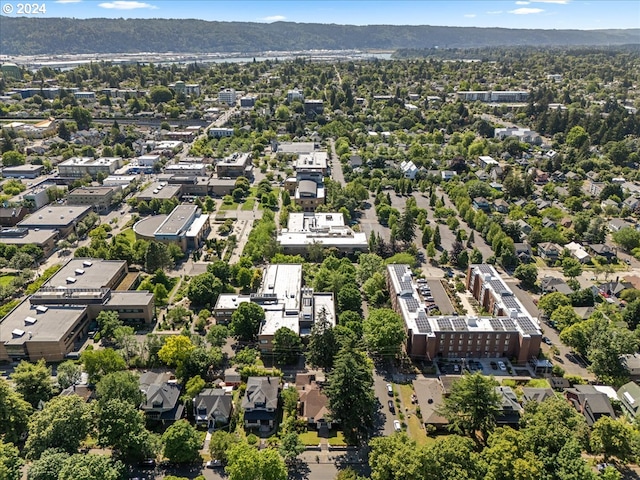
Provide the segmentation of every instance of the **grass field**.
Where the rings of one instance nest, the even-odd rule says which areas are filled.
[[[5,287],[9,286],[12,281],[16,276],[12,274],[5,274],[1,276],[0,277],[0,287]]]
[[[239,204],[235,202],[231,203],[233,204],[226,204],[222,203],[219,208],[219,210],[235,210],[237,209]]]
[[[121,234],[126,236],[127,240],[132,244],[136,241],[135,234],[132,228],[129,228],[122,231]]]
[[[300,439],[304,445],[313,446],[320,444],[320,439],[317,431],[311,430],[300,434]],[[335,431],[331,430],[329,434],[328,443],[333,446],[346,446],[346,442],[344,441],[344,437],[342,431]]]
[[[253,210],[255,203],[256,199],[254,198],[248,198],[242,205],[241,210],[245,211],[249,211]]]

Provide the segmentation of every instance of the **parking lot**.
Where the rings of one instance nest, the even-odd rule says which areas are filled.
[[[483,358],[479,359],[475,358],[473,359],[439,359],[436,363],[441,375],[461,375],[467,372],[473,373],[478,371],[486,375],[503,376],[512,376],[516,371],[507,358]],[[509,373],[510,369],[513,373]]]
[[[429,310],[431,305],[431,311],[439,310],[444,315],[454,314],[455,310],[439,278],[426,278],[418,281],[418,290],[428,310]]]

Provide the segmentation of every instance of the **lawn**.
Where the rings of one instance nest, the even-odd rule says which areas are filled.
[[[219,208],[219,210],[235,210],[237,209],[239,204],[235,202],[232,202],[234,203],[228,204],[222,203]]]
[[[248,198],[243,204],[241,208],[241,210],[245,211],[249,211],[253,210],[255,203],[256,199],[254,198]]]
[[[550,386],[549,382],[545,379],[531,379],[531,380],[527,382],[526,386],[528,387],[535,388],[550,388]]]
[[[8,287],[11,283],[14,278],[16,278],[16,275],[10,274],[6,274],[1,276],[0,277],[0,287]]]
[[[315,446],[319,445],[320,441],[317,431],[306,431],[308,432],[300,433],[299,437],[303,444],[309,446]]]
[[[132,244],[136,241],[135,234],[132,228],[127,228],[120,233],[125,236],[129,242],[131,244]]]
[[[336,446],[345,446],[347,445],[344,439],[343,432],[341,431],[336,431],[332,430],[331,432],[330,430],[328,441],[329,445]]]

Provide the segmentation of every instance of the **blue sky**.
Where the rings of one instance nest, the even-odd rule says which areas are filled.
[[[250,1],[200,0],[196,1],[176,0],[27,0],[46,5],[46,16],[86,18],[194,18],[206,20],[267,22],[280,21],[349,24],[360,25],[377,24],[463,26],[518,28],[577,29],[640,28],[640,2],[636,0],[601,0],[595,1],[573,0],[505,0],[495,1],[473,0],[385,0],[326,0]],[[26,0],[0,0],[6,15],[6,4],[11,4],[14,8],[11,16],[16,16],[17,3],[26,3]]]

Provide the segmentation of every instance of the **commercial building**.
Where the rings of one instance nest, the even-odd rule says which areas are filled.
[[[298,101],[303,102],[304,100],[304,95],[302,91],[294,89],[295,90],[289,90],[287,93],[287,102],[290,103],[294,101]]]
[[[505,128],[495,128],[494,133],[494,137],[502,140],[508,137],[514,137],[518,138],[520,142],[538,145],[542,144],[542,139],[540,135],[536,132],[529,129],[523,128],[517,128],[507,127]]]
[[[0,226],[5,227],[13,227],[25,217],[28,213],[27,209],[24,207],[17,206],[19,207],[0,208]]]
[[[180,163],[176,164],[167,165],[164,169],[164,173],[173,175],[192,176],[205,176],[207,169],[207,165],[203,163]]]
[[[323,100],[311,99],[306,99],[304,102],[304,113],[307,118],[313,118],[318,115],[322,115],[324,110]]]
[[[229,177],[236,178],[240,176],[244,176],[250,179],[253,175],[252,171],[253,167],[251,160],[251,153],[235,153],[219,161],[216,165],[216,172],[219,178]]]
[[[303,213],[295,212],[289,214],[287,229],[283,229],[277,237],[277,241],[286,254],[305,254],[310,246],[318,244],[325,248],[335,248],[343,253],[366,252],[368,248],[368,241],[365,233],[357,232],[345,224],[343,213]]]
[[[129,323],[149,323],[155,318],[153,294],[145,291],[114,291],[128,274],[126,262],[76,258],[70,260],[34,294],[27,298],[0,321],[0,360],[11,361],[26,359],[33,361],[43,358],[48,361],[62,361],[65,355],[77,349],[86,338],[91,323],[102,310],[116,311],[120,318]]]
[[[315,151],[307,154],[300,154],[294,164],[296,175],[299,180],[308,179],[316,181],[322,181],[324,177],[328,175],[328,156],[327,152],[321,151]]]
[[[209,128],[208,133],[209,137],[214,138],[232,137],[234,134],[235,130],[232,128]]]
[[[2,176],[6,178],[24,178],[33,179],[43,174],[44,166],[42,165],[25,164],[25,165],[6,167],[2,169]]]
[[[123,188],[129,186],[133,182],[138,180],[140,178],[136,175],[111,175],[103,180],[102,186],[122,187]]]
[[[96,159],[89,157],[73,157],[64,161],[58,165],[58,169],[60,177],[67,178],[81,178],[88,175],[95,179],[99,173],[106,177],[112,174],[123,165],[121,157],[103,157]]]
[[[98,187],[80,187],[73,190],[67,195],[67,205],[87,205],[93,208],[96,212],[103,213],[107,213],[111,208],[114,196],[120,189],[119,187],[102,186]]]
[[[224,103],[228,105],[232,106],[236,104],[236,92],[234,89],[228,88],[224,89],[218,93],[218,103]]]
[[[73,231],[77,223],[90,213],[91,207],[87,206],[52,205],[41,208],[17,224],[18,227],[25,227],[31,229],[41,229],[58,230],[61,237],[66,237]]]
[[[58,238],[58,231],[50,229],[31,229],[16,227],[11,228],[4,228],[0,230],[0,243],[7,245],[14,245],[17,247],[21,247],[25,245],[34,245],[42,249],[45,257],[49,256],[55,247],[55,243]]]
[[[249,295],[225,294],[220,295],[214,307],[213,313],[218,323],[228,323],[233,313],[242,302],[254,302],[261,306],[265,312],[265,319],[260,327],[259,338],[260,351],[267,353],[273,350],[273,338],[277,330],[283,327],[289,328],[297,334],[303,336],[309,335],[313,324],[320,316],[324,316],[330,324],[335,325],[335,308],[333,294],[329,292],[315,292],[310,288],[302,286],[302,264],[275,264],[265,266],[262,283],[257,293]]]
[[[300,154],[294,163],[294,167],[296,171],[296,177],[287,179],[284,186],[288,193],[294,197],[295,204],[300,206],[304,212],[313,212],[320,205],[325,203],[324,177],[328,175],[328,157],[327,152],[312,151],[311,153]]]
[[[177,205],[169,215],[157,215],[145,218],[136,223],[133,228],[137,238],[152,241],[156,241],[164,243],[176,243],[183,251],[192,250],[200,247],[206,238],[210,230],[210,222],[209,215],[203,215],[196,205],[189,204]]]
[[[408,355],[415,358],[431,360],[438,358],[484,358],[515,357],[517,363],[526,364],[532,357],[537,357],[540,347],[542,334],[537,319],[533,318],[502,280],[499,275],[491,265],[470,265],[467,277],[467,287],[485,311],[490,313],[485,316],[468,315],[464,316],[433,316],[428,314],[421,300],[408,265],[388,265],[387,270],[387,282],[390,293],[392,306],[404,319],[407,336],[406,350]]]
[[[457,98],[463,101],[476,101],[494,103],[523,102],[527,102],[529,97],[529,92],[525,91],[459,91],[457,94]]]
[[[256,96],[251,96],[247,95],[240,98],[240,106],[243,108],[250,108],[254,107],[256,102],[257,98]]]
[[[161,201],[181,197],[182,187],[181,185],[171,185],[164,181],[162,182],[155,182],[137,195],[136,197],[138,201],[144,201],[148,202],[154,199],[157,199]]]
[[[272,144],[272,150],[280,156],[287,155],[300,155],[313,153],[319,149],[319,145],[313,142],[280,142],[274,141]]]

